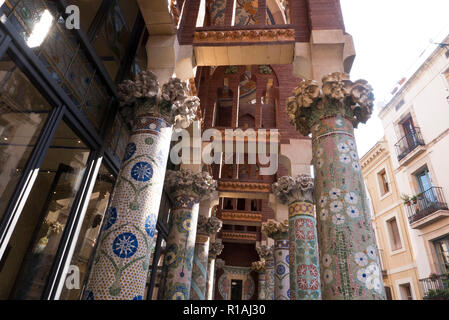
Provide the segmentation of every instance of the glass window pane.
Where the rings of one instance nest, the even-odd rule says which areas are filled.
[[[23,171],[34,148],[48,117],[51,107],[34,86],[30,82],[10,58],[9,55],[5,55],[0,62],[0,176],[0,219],[1,219],[9,203],[11,197],[22,175]]]
[[[102,165],[93,190],[77,242],[71,262],[71,267],[68,276],[74,275],[74,272],[79,272],[79,278],[74,277],[75,280],[67,279],[59,300],[79,300],[81,296],[82,288],[87,279],[87,275],[90,262],[93,257],[94,249],[99,235],[115,180],[114,176],[110,173],[104,165]],[[74,282],[79,279],[79,283]]]
[[[74,199],[79,189],[85,170],[90,151],[85,145],[63,121],[56,132],[53,140],[40,169],[37,177],[8,245],[9,253],[4,259],[4,265],[0,275],[0,299],[41,299],[66,225],[68,220]]]

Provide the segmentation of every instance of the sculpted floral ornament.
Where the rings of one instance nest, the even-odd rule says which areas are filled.
[[[301,81],[293,91],[293,95],[287,99],[286,108],[290,121],[297,129],[302,134],[306,136],[311,133],[311,128],[321,116],[340,114],[350,119],[355,128],[360,123],[365,123],[370,117],[372,113],[374,105],[374,97],[373,90],[366,80],[358,80],[353,82],[349,79],[349,75],[345,73],[336,72],[323,77],[321,91],[316,81],[306,80]]]
[[[219,269],[223,269],[225,266],[225,261],[222,259],[216,259],[215,266],[217,270]]]
[[[260,273],[264,273],[266,270],[266,263],[265,259],[261,259],[260,261],[253,262],[251,266],[251,270]]]
[[[265,260],[269,260],[273,259],[273,248],[269,246],[263,245],[262,246],[258,246],[257,245],[256,250],[260,258]]]
[[[190,97],[187,95],[188,89],[187,83],[177,78],[172,78],[162,86],[162,92],[160,89],[159,82],[156,75],[150,71],[143,71],[137,75],[135,81],[127,80],[118,85],[118,94],[120,105],[120,112],[130,127],[132,124],[137,106],[144,106],[148,107],[147,104],[153,108],[158,107],[158,111],[170,121],[173,122],[176,128],[187,128],[197,117],[198,110],[200,103],[199,98],[194,96]]]
[[[262,231],[266,236],[274,239],[280,237],[285,236],[288,232],[289,231],[288,220],[286,220],[282,222],[278,222],[271,220],[266,223],[262,224]]]
[[[314,182],[313,178],[309,175],[305,174],[301,174],[296,177],[285,176],[280,178],[277,182],[273,184],[272,189],[273,192],[279,201],[283,204],[289,204],[295,201],[304,201],[313,202],[313,194]]]
[[[216,190],[217,186],[217,182],[206,172],[194,173],[190,170],[180,169],[182,170],[175,171],[169,170],[166,175],[165,186],[167,190],[173,197],[184,196],[191,196],[198,200],[202,200],[206,199],[212,192]]]
[[[211,236],[217,233],[222,227],[222,221],[216,217],[212,217],[208,218],[204,216],[200,215],[198,218],[198,222],[197,233],[200,234],[204,235]]]
[[[223,249],[224,249],[224,245],[220,242],[215,242],[211,244],[209,250],[209,258],[214,259],[221,254]]]

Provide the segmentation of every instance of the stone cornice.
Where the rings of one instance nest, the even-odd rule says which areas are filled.
[[[277,182],[273,184],[272,189],[273,192],[279,201],[283,204],[289,204],[295,201],[305,201],[313,203],[313,197],[314,181],[311,176],[306,174],[302,174],[295,177],[285,176],[280,178]]]
[[[220,44],[222,43],[228,45],[243,43],[252,43],[275,42],[295,42],[295,33],[294,29],[276,29],[268,28],[266,29],[258,29],[236,30],[204,30],[195,32],[193,44],[195,45],[214,44]]]
[[[257,241],[257,234],[253,233],[238,232],[228,231],[222,231],[221,235],[222,239],[235,240],[255,241]]]
[[[370,151],[361,158],[361,168],[364,169],[370,164],[377,159],[382,155],[384,155],[388,154],[388,150],[383,141],[381,141],[376,144]]]
[[[302,134],[306,136],[311,133],[311,128],[317,120],[323,117],[341,115],[351,120],[354,127],[357,127],[360,122],[365,123],[371,116],[373,109],[374,96],[372,92],[372,88],[366,80],[349,81],[349,74],[336,72],[324,77],[322,87],[316,81],[310,80],[302,80],[294,91],[292,96],[287,99],[287,110],[291,123],[296,126],[297,130]]]
[[[171,170],[167,171],[165,183],[165,188],[173,198],[180,197],[184,197],[188,196],[193,197],[199,201],[207,199],[212,192],[216,190],[217,182],[206,172],[194,173],[190,170],[182,169],[178,171],[173,171]]]
[[[228,181],[219,181],[218,184],[218,190],[220,191],[224,191],[247,192],[259,192],[270,193],[271,191],[271,184],[267,183],[255,182],[250,182]]]
[[[248,212],[232,211],[228,211],[225,210],[221,211],[220,216],[222,220],[233,221],[256,222],[262,222],[262,214],[260,213]]]

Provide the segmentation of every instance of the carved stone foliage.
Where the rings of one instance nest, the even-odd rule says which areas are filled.
[[[215,191],[217,186],[217,182],[206,172],[194,173],[190,170],[182,169],[178,171],[173,171],[171,170],[167,171],[165,182],[165,187],[170,194],[175,198],[181,196],[189,196],[193,197],[198,200],[202,200],[207,199],[208,195]]]
[[[281,177],[277,182],[273,184],[272,189],[278,200],[283,204],[289,204],[295,201],[305,201],[313,203],[313,196],[314,182],[313,178],[309,175],[305,174],[300,175],[295,177],[287,176]]]
[[[220,230],[221,230],[223,222],[219,219],[215,217],[211,217],[209,218],[200,215],[198,219],[198,222],[197,233],[202,235],[211,236],[215,234]]]
[[[258,246],[257,245],[256,250],[260,258],[266,260],[272,260],[273,258],[273,249],[271,246],[261,245],[263,246]]]
[[[137,75],[135,81],[127,80],[118,85],[118,95],[120,103],[120,112],[131,128],[136,114],[137,113],[155,113],[162,116],[168,121],[175,124],[176,128],[186,128],[196,119],[200,102],[198,97],[186,95],[189,90],[186,83],[177,78],[173,78],[163,85],[161,91],[157,77],[152,71],[143,71]]]
[[[213,31],[215,30],[207,31],[200,31],[194,33],[194,43],[197,44],[215,42],[213,43],[227,42],[225,43],[240,42],[253,42],[268,41],[272,42],[283,41],[294,41],[294,29],[251,29],[249,30],[227,30]]]
[[[223,269],[225,266],[225,261],[222,259],[216,259],[215,266],[216,270],[221,269]]]
[[[266,223],[262,224],[262,231],[267,237],[275,239],[286,238],[288,235],[289,228],[288,224],[288,220],[282,221],[284,222],[269,221]]]
[[[210,259],[214,259],[221,254],[223,249],[224,249],[224,245],[222,243],[218,242],[215,242],[211,244],[209,250],[209,257]]]
[[[264,273],[266,270],[266,262],[263,258],[259,261],[253,262],[251,266],[251,270],[256,271],[254,272]]]
[[[303,80],[294,91],[292,96],[287,99],[287,112],[291,122],[302,135],[309,135],[311,132],[311,127],[316,123],[318,119],[327,116],[332,116],[341,115],[350,119],[354,127],[357,127],[359,123],[365,123],[370,117],[372,113],[374,104],[374,97],[373,90],[366,80],[358,80],[354,82],[350,81],[348,74],[336,72],[323,77],[321,89],[317,82],[312,80]]]

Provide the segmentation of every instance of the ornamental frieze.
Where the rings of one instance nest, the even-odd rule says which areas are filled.
[[[295,41],[295,34],[294,29],[253,29],[249,30],[222,30],[198,31],[194,33],[194,44],[211,43],[224,43],[255,42],[286,42]]]

